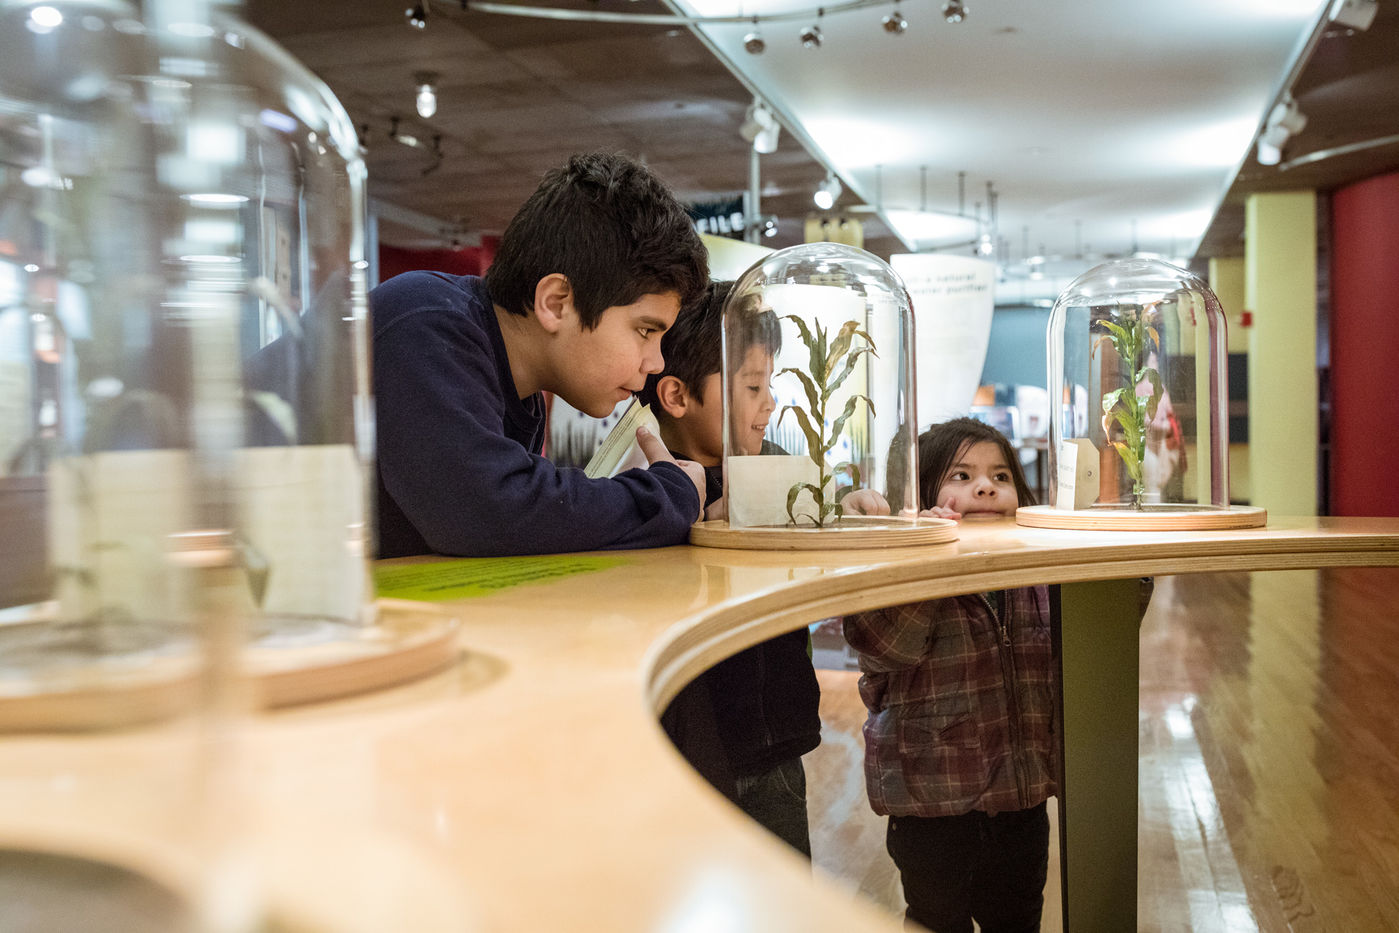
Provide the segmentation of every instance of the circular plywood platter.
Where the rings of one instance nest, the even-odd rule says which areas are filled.
[[[786,526],[732,527],[724,520],[697,523],[691,527],[689,543],[698,546],[754,550],[836,550],[901,547],[947,543],[957,539],[957,522],[946,519],[921,517],[917,519],[887,516],[848,516],[836,524],[823,528]]]
[[[1108,509],[1062,510],[1047,506],[1028,506],[1016,510],[1016,522],[1022,526],[1070,530],[1112,531],[1169,531],[1232,530],[1266,526],[1266,508],[1239,506],[1216,509],[1199,509],[1186,506],[1176,507],[1150,507],[1141,511],[1130,509]]]
[[[363,625],[321,620],[288,620],[246,647],[245,662],[256,705],[271,708],[318,701],[379,689],[421,677],[446,667],[456,659],[459,624],[454,617],[429,604],[381,598],[373,621]],[[153,658],[148,651],[135,653],[129,658],[107,654],[95,655],[88,664],[66,660],[60,676],[41,677],[27,675],[23,669],[0,672],[0,731],[64,731],[112,728],[154,721],[189,712],[198,701],[198,656],[189,650],[172,650],[168,656]],[[27,638],[31,652],[43,652],[43,626],[55,626],[53,618],[11,623],[12,633]],[[14,630],[29,627],[30,634]]]

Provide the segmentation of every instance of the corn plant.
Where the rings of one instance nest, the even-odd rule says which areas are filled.
[[[1144,490],[1143,471],[1148,425],[1154,420],[1163,392],[1158,370],[1146,365],[1149,353],[1148,343],[1159,351],[1160,340],[1158,331],[1147,322],[1147,315],[1159,302],[1144,305],[1125,325],[1103,320],[1094,323],[1105,331],[1094,343],[1094,352],[1106,341],[1110,342],[1118,355],[1128,380],[1126,384],[1104,394],[1102,399],[1103,427],[1132,480],[1132,508],[1142,510]],[[1121,429],[1120,439],[1113,439],[1113,422]],[[1150,391],[1143,395],[1137,388],[1148,383]]]
[[[861,484],[859,467],[850,461],[829,466],[828,455],[838,444],[845,426],[861,400],[873,415],[874,406],[866,394],[853,394],[847,399],[843,409],[826,430],[827,410],[831,398],[853,371],[858,360],[866,354],[877,357],[875,346],[869,335],[854,320],[846,321],[831,340],[826,329],[817,321],[810,327],[797,315],[784,315],[794,323],[809,354],[808,372],[789,367],[782,369],[779,374],[792,373],[798,378],[806,395],[808,406],[786,405],[779,416],[778,425],[790,410],[807,442],[808,455],[817,468],[819,479],[817,484],[798,482],[789,489],[786,506],[791,524],[797,524],[796,501],[803,491],[809,492],[814,502],[816,515],[801,514],[823,528],[829,518],[838,521],[843,517],[842,499]],[[851,483],[842,487],[827,501],[827,489],[837,476],[847,476]],[[863,344],[854,344],[854,337],[862,338]]]

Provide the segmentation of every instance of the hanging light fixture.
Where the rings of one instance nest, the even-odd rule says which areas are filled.
[[[823,35],[819,25],[825,9],[818,9],[816,22],[802,30],[799,37],[803,48],[810,49],[820,48],[823,40]]]
[[[739,129],[741,137],[752,144],[753,149],[760,154],[770,154],[776,151],[781,127],[772,111],[761,100],[754,100],[745,113],[745,118]]]
[[[413,27],[419,29],[425,29],[427,24],[427,12],[425,4],[420,2],[411,7],[405,9],[405,16],[408,24]]]
[[[828,210],[832,207],[843,190],[840,182],[833,173],[829,173],[826,178],[818,186],[813,195],[813,201],[820,210]]]
[[[415,73],[413,78],[416,89],[416,109],[419,116],[425,119],[435,115],[438,105],[436,85],[439,78],[438,73],[431,71],[420,71]]]
[[[1288,93],[1274,105],[1257,140],[1257,161],[1262,165],[1277,165],[1281,160],[1281,150],[1293,136],[1301,132],[1307,124],[1307,118],[1300,110],[1294,98]]]
[[[948,0],[942,8],[942,13],[945,20],[950,23],[960,23],[965,19],[967,12],[962,0]]]
[[[744,49],[750,54],[755,55],[761,54],[765,51],[766,43],[759,30],[759,19],[755,16],[753,19],[753,30],[745,35],[743,42]]]
[[[896,7],[892,12],[884,17],[882,21],[883,30],[891,34],[898,35],[905,33],[908,24],[899,11]]]

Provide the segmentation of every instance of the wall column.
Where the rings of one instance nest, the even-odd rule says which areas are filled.
[[[1245,302],[1254,322],[1249,331],[1249,390],[1251,503],[1277,515],[1314,515],[1317,511],[1319,406],[1316,360],[1316,199],[1313,190],[1249,195],[1246,206],[1245,261]]]

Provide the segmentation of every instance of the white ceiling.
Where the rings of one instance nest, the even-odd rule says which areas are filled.
[[[821,0],[650,0],[429,0],[430,22],[424,31],[405,24],[405,0],[339,0],[334,5],[245,0],[248,16],[326,80],[362,131],[373,199],[397,210],[380,218],[383,242],[407,246],[446,245],[500,232],[545,170],[584,148],[620,149],[643,158],[689,203],[727,202],[748,187],[749,148],[738,130],[755,91],[776,108],[786,126],[775,154],[761,156],[762,212],[780,220],[772,247],[797,243],[815,212],[810,194],[830,166],[847,186],[831,213],[863,216],[865,247],[883,257],[928,243],[900,243],[884,218],[861,214],[862,205],[986,213],[988,181],[998,193],[996,259],[1004,265],[996,300],[1008,304],[1054,297],[1073,275],[1104,258],[1141,250],[1183,260],[1239,253],[1243,198],[1252,192],[1303,187],[1323,191],[1399,167],[1399,144],[1351,150],[1395,138],[1399,125],[1399,0],[1382,0],[1370,29],[1316,28],[1328,4],[1320,0],[968,0],[962,23],[944,22],[941,0],[906,0],[897,7],[910,25],[901,36],[880,28],[894,0],[859,0],[862,9],[841,13],[839,1],[826,4],[821,49],[802,49],[797,36]],[[1259,166],[1249,151],[1265,112],[1288,84],[1311,121],[1275,166]],[[439,72],[439,109],[430,120],[412,113],[413,75],[422,68]],[[568,11],[569,19],[499,15],[486,7],[508,3]],[[734,25],[702,24],[692,31],[675,22],[677,12],[740,17]],[[755,15],[767,42],[761,57],[741,49]],[[396,143],[389,128],[435,143],[438,154]],[[630,17],[625,23],[583,21],[599,14]],[[1049,256],[1035,280],[1026,259]],[[806,11],[794,20],[765,21],[781,12]],[[1326,153],[1350,153],[1300,165]]]
[[[860,199],[889,208],[987,211],[987,182],[995,184],[1000,257],[1014,263],[1035,255],[1100,257],[1140,250],[1178,258],[1192,256],[1292,63],[1327,5],[1314,0],[1081,0],[1069,4],[1034,0],[966,0],[968,15],[960,24],[944,22],[939,0],[898,4],[909,28],[902,35],[887,34],[879,24],[895,3],[821,16],[822,47],[804,50],[797,37],[805,21],[758,22],[768,46],[762,55],[749,55],[741,46],[753,23],[701,25],[699,32],[745,83],[769,102]],[[797,0],[699,0],[672,0],[688,15],[765,15],[815,7]],[[959,200],[958,172],[965,172],[965,198]]]

